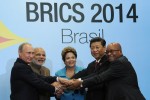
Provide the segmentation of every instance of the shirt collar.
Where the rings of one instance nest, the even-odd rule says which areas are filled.
[[[95,61],[99,63],[101,59],[97,60]]]

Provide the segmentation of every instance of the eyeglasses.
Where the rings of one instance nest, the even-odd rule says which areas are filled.
[[[106,54],[111,53],[113,53],[115,51],[121,51],[119,50],[106,50]]]

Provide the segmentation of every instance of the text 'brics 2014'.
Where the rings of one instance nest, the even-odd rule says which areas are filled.
[[[80,23],[86,21],[84,20],[89,21],[92,23],[111,23],[115,21],[118,21],[119,23],[123,23],[124,21],[128,19],[133,19],[129,21],[136,22],[138,17],[136,9],[136,4],[134,3],[130,4],[127,9],[127,7],[121,3],[119,4],[115,4],[113,5],[108,3],[106,4],[94,3],[89,6],[85,5],[81,3],[59,3],[40,2],[36,3],[37,2],[26,2],[26,18],[27,22],[47,22],[45,21],[52,22],[61,22],[66,23],[71,22]]]

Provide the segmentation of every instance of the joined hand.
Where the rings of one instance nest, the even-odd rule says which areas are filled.
[[[79,89],[80,88],[83,81],[78,79],[73,79],[71,80],[70,81],[71,85],[70,85],[66,88],[73,89],[71,90]]]

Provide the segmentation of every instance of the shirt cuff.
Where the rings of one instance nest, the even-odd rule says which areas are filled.
[[[80,78],[77,79],[82,82],[81,84],[80,87],[83,87],[83,84],[82,86],[83,80]]]
[[[57,76],[56,81],[59,82],[59,77],[58,78]]]

